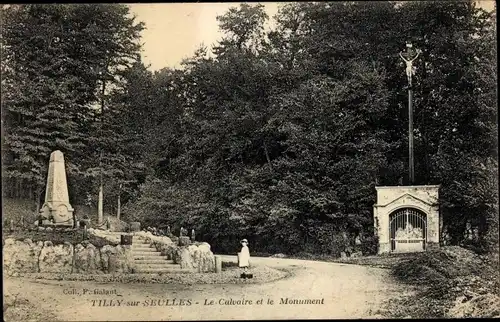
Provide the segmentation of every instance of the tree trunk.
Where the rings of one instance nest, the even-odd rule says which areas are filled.
[[[21,181],[22,180],[18,179],[16,181],[16,198],[19,199],[21,198]]]
[[[273,168],[271,162],[268,151],[267,146],[264,140],[263,145],[263,146],[267,162],[271,169]]]
[[[23,179],[20,179],[19,182],[19,189],[20,199],[24,199],[25,197],[25,193],[24,188]]]
[[[2,184],[2,187],[5,194],[8,198],[13,198],[14,194],[13,193],[13,179],[11,178],[9,178],[5,181],[9,182],[6,184]]]
[[[103,186],[102,179],[101,179],[99,188],[98,205],[98,225],[101,225],[103,222]]]
[[[103,222],[103,164],[102,166],[103,158],[103,152],[102,141],[101,144],[101,149],[99,155],[100,180],[98,202],[98,225],[101,225]],[[104,98],[106,87],[106,83],[105,78],[107,70],[107,65],[106,70],[103,76],[102,82],[101,101],[101,113],[100,117],[101,117],[100,127],[99,132],[100,130],[100,139],[102,139],[102,129],[104,120],[105,100],[105,96]]]
[[[121,189],[122,185],[120,184],[118,193],[117,204],[117,219],[120,220],[121,210]]]
[[[41,209],[41,205],[40,200],[42,192],[42,189],[39,187],[36,192],[36,209],[35,218],[37,219]]]

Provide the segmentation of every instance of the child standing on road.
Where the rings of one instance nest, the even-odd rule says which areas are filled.
[[[240,253],[238,253],[238,263],[240,268],[243,268],[245,274],[250,263],[249,262],[250,256],[249,249],[247,245],[248,243],[247,239],[244,239],[240,241],[240,242],[242,246]]]

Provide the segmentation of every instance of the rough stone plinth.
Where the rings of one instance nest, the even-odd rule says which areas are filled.
[[[191,244],[191,241],[189,237],[187,236],[181,236],[180,238],[179,236],[178,245],[181,246],[187,246]]]
[[[69,226],[74,226],[73,213],[74,210],[69,202],[69,197],[64,160],[64,157],[61,151],[58,150],[51,153],[46,188],[45,201],[40,211],[43,220],[42,225]]]
[[[133,232],[139,232],[140,230],[141,225],[140,222],[130,222],[129,227],[130,227],[130,231]]]
[[[216,273],[221,273],[222,271],[222,258],[220,256],[216,256],[214,257],[215,259],[215,269]]]

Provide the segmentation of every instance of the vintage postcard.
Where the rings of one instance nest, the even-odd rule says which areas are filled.
[[[498,182],[496,5],[494,1],[383,1],[195,3],[5,4],[1,6],[2,203],[3,311],[5,321],[133,321],[354,319],[500,317]]]

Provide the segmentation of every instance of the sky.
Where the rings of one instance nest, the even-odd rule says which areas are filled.
[[[179,68],[182,60],[191,56],[202,43],[209,48],[220,39],[222,35],[219,31],[216,16],[224,14],[230,7],[239,6],[239,2],[227,2],[225,3],[159,3],[129,4],[131,12],[136,15],[138,21],[143,21],[147,27],[142,33],[143,52],[142,57],[144,62],[150,65],[150,70],[158,70],[165,67]],[[278,11],[279,2],[264,2],[263,4],[270,20],[266,26],[267,30],[273,27],[273,17]],[[494,0],[479,0],[479,5],[487,10],[492,10],[494,6]]]
[[[218,29],[218,24],[216,17],[223,14],[230,8],[241,3],[168,3],[146,4],[129,4],[132,13],[136,15],[137,20],[145,22],[146,28],[142,33],[143,52],[142,57],[144,62],[151,65],[150,70],[158,70],[165,67],[180,67],[181,60],[191,56],[202,43],[208,47],[217,42],[222,36]],[[272,28],[272,18],[277,12],[279,3],[268,2],[263,4],[271,21],[266,27]]]

